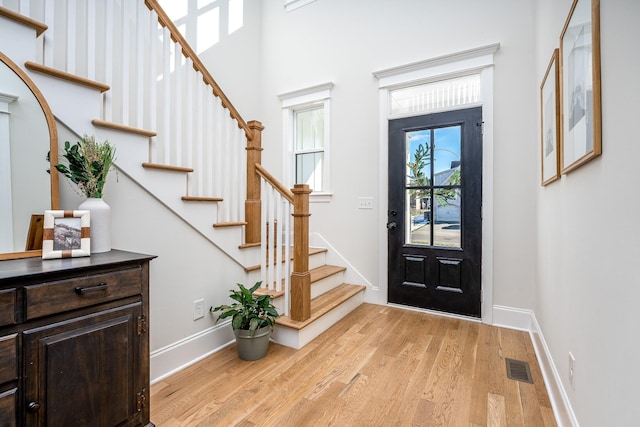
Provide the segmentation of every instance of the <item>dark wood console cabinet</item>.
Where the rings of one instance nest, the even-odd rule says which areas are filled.
[[[35,258],[0,261],[0,426],[97,426],[153,426],[149,419],[149,341],[148,324],[149,262],[153,256],[114,250],[88,257],[51,260]]]

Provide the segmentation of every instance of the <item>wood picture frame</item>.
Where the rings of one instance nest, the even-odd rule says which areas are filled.
[[[600,65],[600,0],[574,0],[560,37],[560,51],[559,60],[561,72],[560,82],[561,86],[561,173],[567,174],[602,154],[601,132],[601,88]]]
[[[53,259],[90,256],[90,211],[86,210],[46,210],[44,216],[42,255],[42,259]]]
[[[545,186],[554,181],[560,178],[560,106],[559,77],[559,68],[558,63],[559,53],[559,49],[555,48],[540,87],[541,141],[541,185]]]

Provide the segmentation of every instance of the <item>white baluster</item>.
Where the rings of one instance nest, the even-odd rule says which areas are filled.
[[[193,68],[193,63],[191,59],[187,57],[184,72],[184,78],[185,82],[183,86],[185,95],[183,103],[184,125],[183,151],[184,155],[183,165],[191,167],[193,166],[193,122],[194,82],[194,76],[195,72]]]
[[[131,2],[124,0],[122,3],[121,18],[122,38],[121,49],[121,53],[120,57],[122,62],[121,67],[121,84],[119,108],[121,109],[121,114],[120,123],[124,125],[130,125],[130,89],[131,83],[130,79],[131,61],[131,47],[130,49],[131,26],[129,20],[131,13],[130,8]]]
[[[163,61],[162,86],[162,92],[163,96],[162,103],[162,116],[161,120],[162,126],[162,156],[159,161],[166,164],[170,164],[171,154],[171,125],[172,121],[171,114],[171,106],[173,101],[171,95],[171,58],[173,46],[170,35],[170,31],[166,28],[162,28],[163,47],[162,51]]]
[[[66,36],[66,62],[64,70],[70,73],[75,73],[76,67],[76,44],[77,24],[77,18],[76,16],[77,8],[75,0],[68,0],[67,9]]]
[[[217,197],[224,196],[223,185],[224,179],[227,175],[224,167],[223,144],[223,128],[222,123],[224,116],[224,110],[222,106],[221,99],[218,97],[214,97],[213,101],[214,110],[213,110],[211,126],[213,130],[211,144],[213,151],[215,165],[214,190]],[[219,204],[219,211],[221,207]]]
[[[86,53],[87,57],[86,59],[87,79],[96,80],[96,29],[97,25],[96,18],[96,5],[95,0],[87,0],[86,22],[87,22],[86,28],[87,34],[87,49]]]
[[[284,256],[285,263],[284,272],[284,282],[283,286],[284,290],[284,315],[288,316],[289,314],[290,287],[291,267],[291,205],[287,200],[283,201],[285,206],[283,222],[284,232],[284,239],[283,243],[285,247]]]
[[[274,210],[276,210],[275,217],[274,244],[274,250],[276,271],[275,276],[275,289],[280,292],[282,288],[282,279],[283,275],[282,266],[282,227],[282,197],[279,192],[275,192]]]
[[[55,51],[53,43],[53,39],[55,32],[56,25],[55,24],[55,5],[54,0],[47,0],[44,4],[44,14],[43,19],[48,28],[43,34],[43,64],[47,66],[54,67],[54,56]]]
[[[135,101],[136,109],[135,126],[139,128],[144,128],[144,103],[145,99],[144,94],[145,85],[149,82],[151,76],[146,76],[144,72],[145,68],[146,53],[149,49],[145,49],[145,38],[146,22],[145,16],[148,10],[142,1],[134,3],[136,7],[136,44],[135,42],[136,49],[135,68],[133,72],[135,77],[134,81],[136,86],[136,92]]]
[[[267,185],[265,180],[261,178],[261,193],[264,197],[263,198],[263,202],[261,205],[261,216],[262,220],[261,227],[261,234],[260,257],[261,275],[262,287],[268,287],[267,261],[267,248],[266,244],[267,240],[267,231],[265,226],[265,222],[267,217],[268,207],[268,200],[266,196],[267,192]]]
[[[145,118],[145,126],[150,130],[155,131],[157,122],[157,102],[158,80],[157,54],[160,42],[159,37],[159,28],[157,18],[157,13],[151,9],[148,19],[149,57],[148,55],[149,67],[149,76],[147,84],[149,93],[148,98],[149,98],[148,107],[144,110],[148,112]],[[155,146],[157,142],[157,137],[151,137],[149,147],[149,162],[157,162],[157,151]]]
[[[181,47],[176,42],[173,52],[174,56],[173,85],[172,83],[173,89],[172,94],[173,100],[172,104],[174,108],[172,116],[174,132],[171,141],[174,145],[173,156],[170,163],[181,167],[182,163],[182,126],[183,117],[182,90],[183,72]]]
[[[104,2],[105,12],[105,32],[104,36],[105,44],[105,51],[102,60],[104,65],[105,73],[104,82],[113,87],[113,60],[114,16],[114,2]],[[103,93],[103,117],[105,121],[113,121],[113,91],[111,90]]]

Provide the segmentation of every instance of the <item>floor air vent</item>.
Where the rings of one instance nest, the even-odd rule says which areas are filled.
[[[508,378],[515,380],[529,383],[533,383],[529,366],[528,362],[506,358],[506,362],[507,374]]]

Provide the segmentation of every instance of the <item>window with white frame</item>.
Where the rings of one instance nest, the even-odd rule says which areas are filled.
[[[330,194],[329,157],[329,144],[330,92],[333,84],[329,83],[285,94],[279,96],[282,102],[283,110],[283,124],[284,140],[286,145],[285,156],[285,179],[289,185],[298,184],[308,184],[313,191],[311,195],[311,201],[328,201]]]

